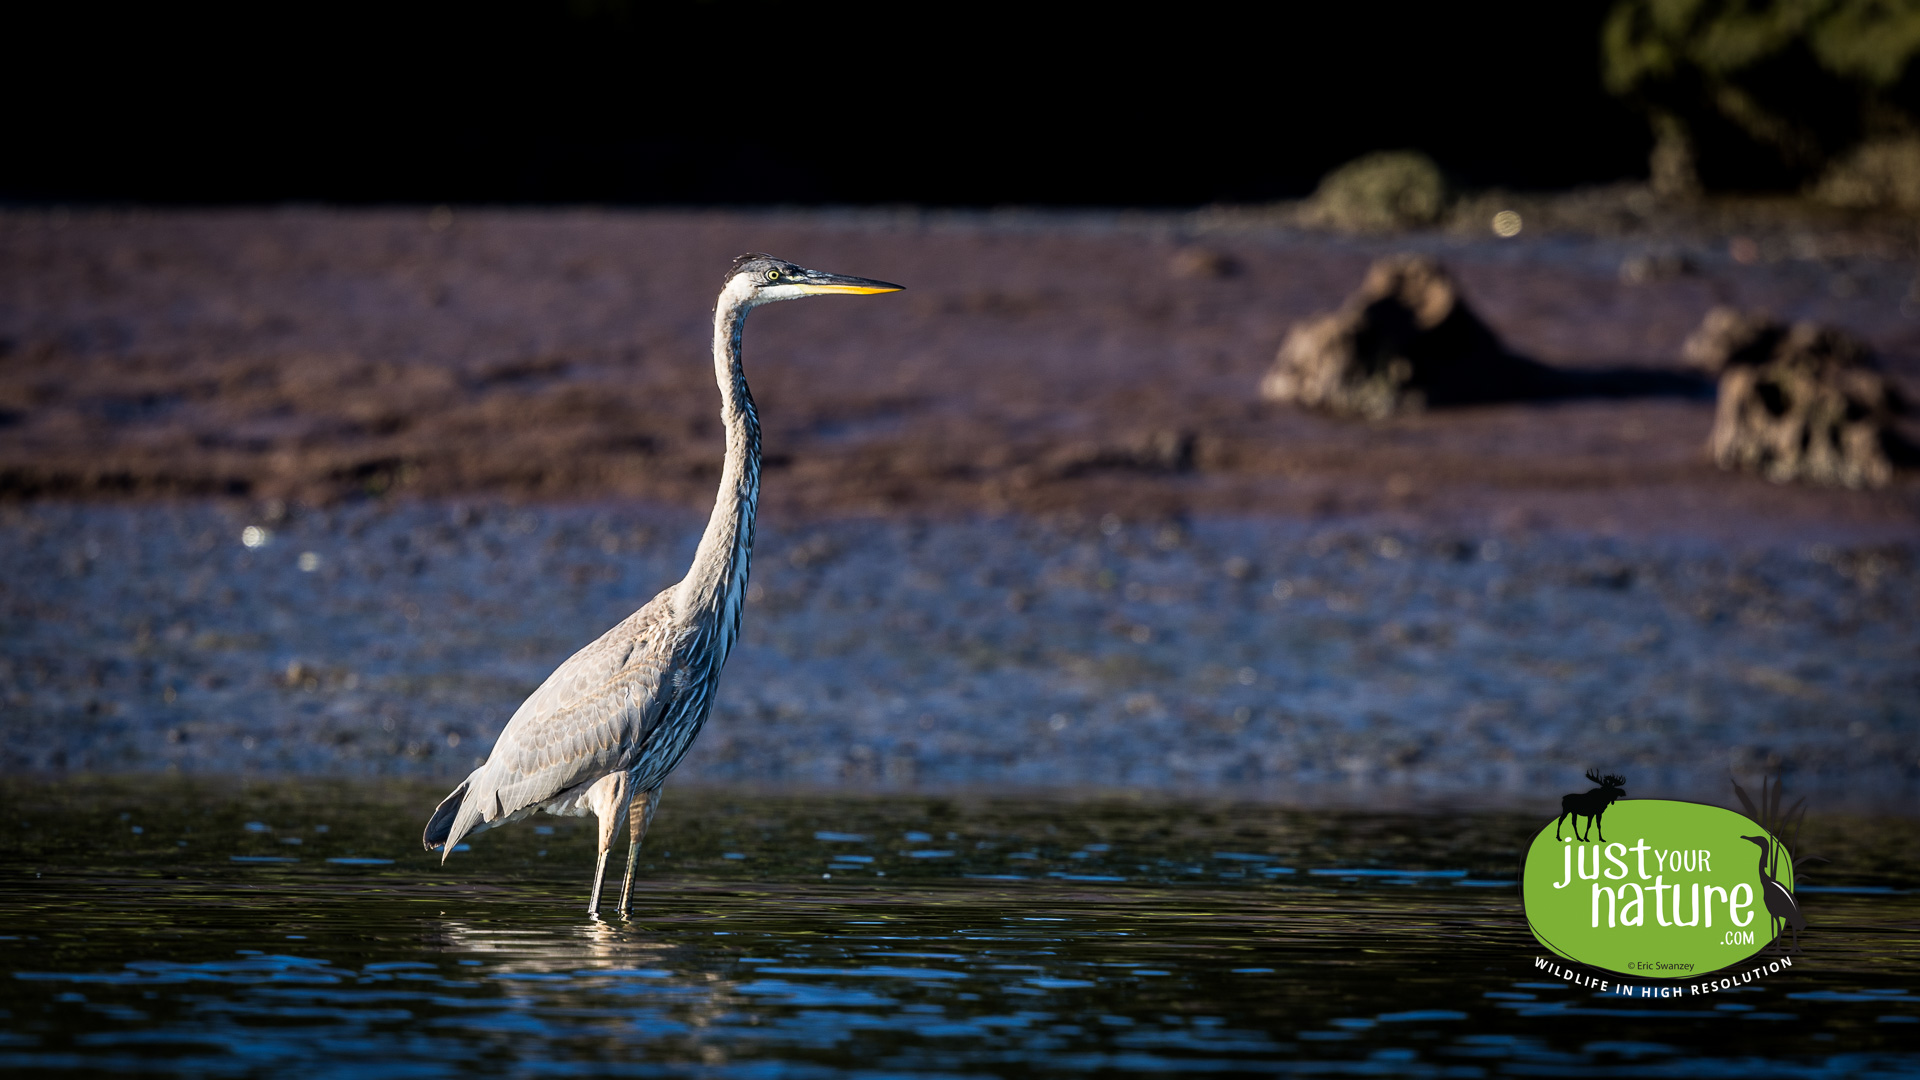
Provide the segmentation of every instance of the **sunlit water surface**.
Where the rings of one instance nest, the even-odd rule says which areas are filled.
[[[1803,846],[1833,860],[1807,876],[1802,900],[1813,923],[1791,973],[1706,999],[1642,1002],[1575,988],[1538,970],[1513,883],[1521,845],[1540,821],[1527,815],[1328,813],[1150,798],[860,797],[672,790],[644,853],[633,920],[592,921],[583,911],[592,839],[581,821],[543,818],[481,837],[443,868],[413,838],[438,792],[410,786],[290,782],[249,786],[130,780],[108,784],[0,785],[0,1065],[10,1073],[412,1077],[488,1074],[802,1077],[1254,1074],[1859,1076],[1920,1075],[1920,896],[1912,895],[1920,836],[1912,821],[1815,820]]]

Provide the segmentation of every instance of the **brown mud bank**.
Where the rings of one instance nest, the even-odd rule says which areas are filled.
[[[1411,522],[1557,526],[1605,532],[1911,534],[1920,518],[1920,483],[1908,474],[1877,495],[1786,487],[1716,470],[1705,457],[1712,391],[1679,378],[1647,380],[1653,392],[1438,410],[1371,423],[1332,420],[1257,401],[1256,388],[1292,322],[1337,305],[1379,254],[1417,249],[1443,258],[1476,308],[1513,348],[1554,366],[1683,372],[1679,346],[1712,304],[1725,303],[1841,325],[1870,342],[1910,391],[1920,370],[1913,236],[1813,229],[1728,238],[1713,219],[1689,234],[1338,237],[1250,216],[350,211],[291,209],[207,212],[8,212],[0,215],[0,487],[7,498],[220,495],[320,505],[369,496],[630,499],[703,508],[718,470],[719,430],[707,347],[712,298],[730,256],[759,248],[811,265],[905,282],[902,296],[778,306],[755,315],[747,341],[749,373],[766,424],[767,506],[777,520],[859,513],[1076,512],[1138,520],[1206,513],[1333,517],[1387,513]]]

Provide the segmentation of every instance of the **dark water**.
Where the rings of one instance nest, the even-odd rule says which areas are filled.
[[[292,1076],[593,1075],[793,1077],[1263,1074],[1860,1076],[1920,1074],[1920,895],[1914,895],[1920,831],[1913,822],[1816,818],[1802,847],[1833,860],[1807,875],[1802,900],[1813,923],[1791,972],[1705,999],[1643,1002],[1574,988],[1539,971],[1512,882],[1522,843],[1539,824],[1528,815],[1327,813],[1150,798],[849,797],[699,789],[671,791],[644,856],[634,920],[596,923],[582,911],[592,842],[581,821],[539,818],[481,838],[444,868],[417,849],[417,829],[439,791],[414,786],[296,782],[248,786],[127,780],[104,785],[0,785],[0,1067],[17,1075],[107,1073]]]

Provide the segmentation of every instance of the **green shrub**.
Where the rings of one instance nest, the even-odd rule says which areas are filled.
[[[1706,186],[1725,189],[1790,188],[1806,184],[1863,143],[1894,141],[1920,132],[1920,74],[1912,60],[1920,50],[1920,0],[1621,0],[1611,11],[1602,30],[1602,63],[1608,89],[1638,103],[1647,113],[1656,139],[1651,163],[1655,187],[1673,195]]]
[[[1366,231],[1389,230],[1435,223],[1446,208],[1449,195],[1443,175],[1430,157],[1416,151],[1380,151],[1363,156],[1328,172],[1319,185],[1309,207],[1310,220],[1338,228]]]

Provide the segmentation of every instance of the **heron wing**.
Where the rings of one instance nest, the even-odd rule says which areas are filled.
[[[1793,894],[1776,880],[1770,878],[1763,881],[1763,903],[1771,915],[1782,918],[1797,929],[1806,929],[1806,921]]]
[[[546,803],[571,788],[627,767],[659,720],[674,691],[670,677],[674,648],[669,589],[565,661],[523,702],[499,737],[485,766],[474,773],[448,846],[483,822],[491,822]]]

